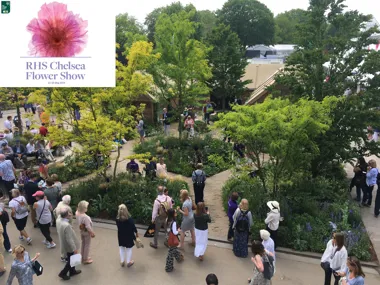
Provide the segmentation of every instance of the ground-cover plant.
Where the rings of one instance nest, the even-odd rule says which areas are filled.
[[[94,160],[86,159],[79,156],[67,156],[62,163],[57,163],[49,167],[49,175],[57,174],[61,182],[67,182],[78,178],[83,177],[92,173],[96,170],[96,164]]]
[[[275,199],[281,203],[281,215],[285,218],[280,225],[278,237],[279,246],[286,247],[301,251],[323,252],[334,229],[345,232],[346,238],[346,246],[349,254],[357,256],[359,259],[367,261],[372,259],[371,252],[371,243],[367,232],[362,222],[358,206],[347,198],[346,189],[342,181],[318,177],[314,179],[301,179],[297,182],[288,182],[281,187],[278,196],[274,198],[270,193],[266,193],[260,180],[244,174],[229,179],[223,188],[223,201],[226,209],[228,198],[232,192],[237,191],[241,198],[248,199],[254,222],[251,232],[251,239],[259,239],[259,230],[265,228],[264,221],[269,210],[266,205],[267,200]]]
[[[140,154],[149,153],[156,158],[163,157],[167,165],[168,171],[186,176],[191,176],[192,172],[198,162],[202,162],[204,166],[204,170],[208,176],[210,176],[228,169],[231,165],[231,155],[232,145],[211,137],[210,135],[206,135],[204,138],[184,139],[179,139],[175,137],[157,137],[135,146],[134,150],[136,154]]]
[[[103,177],[96,177],[89,180],[69,187],[67,192],[72,198],[72,205],[75,207],[81,200],[85,200],[90,203],[88,211],[89,216],[106,219],[116,219],[118,206],[123,203],[126,204],[132,216],[137,223],[149,224],[151,218],[153,202],[157,196],[157,186],[162,185],[167,187],[170,195],[174,201],[175,206],[180,205],[179,196],[181,189],[188,189],[187,183],[175,177],[164,180],[156,179],[152,181],[148,179],[140,177],[134,180],[130,175],[123,173],[118,176],[110,182],[105,182]]]

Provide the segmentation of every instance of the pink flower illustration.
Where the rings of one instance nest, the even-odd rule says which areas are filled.
[[[34,18],[27,26],[27,30],[32,33],[32,38],[29,44],[30,55],[34,56],[49,57],[72,57],[80,53],[86,45],[87,41],[87,30],[88,22],[83,20],[79,15],[67,10],[67,6],[68,5],[56,2],[42,5],[40,10],[38,13],[38,18]]]

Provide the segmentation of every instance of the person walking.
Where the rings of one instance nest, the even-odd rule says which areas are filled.
[[[32,263],[40,257],[40,253],[36,253],[35,257],[31,260],[30,257],[24,246],[18,245],[13,249],[13,253],[15,258],[12,264],[10,272],[6,285],[11,285],[15,277],[17,278],[19,285],[33,285],[33,276],[35,273],[32,268]]]
[[[72,214],[72,210],[70,207],[71,197],[70,195],[66,195],[62,197],[62,201],[58,203],[57,207],[53,210],[53,214],[54,214],[56,220],[56,224],[57,232],[59,232],[62,219],[60,214],[62,210],[67,209],[68,209],[71,214]],[[61,236],[59,234],[58,237],[60,246],[61,254],[61,260],[62,262],[66,262],[66,254],[65,250],[62,246]],[[69,222],[72,223],[72,221],[70,218]]]
[[[335,247],[332,248],[330,257],[328,259],[329,268],[324,269],[325,271],[325,285],[330,284],[331,280],[331,276],[333,275],[335,280],[334,285],[338,285],[340,278],[339,274],[346,272],[346,265],[348,254],[346,249],[344,245],[344,233],[335,233],[334,237],[335,243]]]
[[[165,136],[169,136],[170,134],[170,115],[167,110],[167,108],[164,108],[163,111],[161,122],[162,120],[164,127],[164,132]]]
[[[36,201],[33,206],[36,212],[37,216],[37,222],[39,226],[41,232],[45,239],[43,242],[46,246],[49,249],[54,248],[57,246],[56,245],[51,237],[50,232],[50,226],[52,221],[52,217],[51,212],[53,210],[51,205],[49,201],[45,199],[45,195],[43,191],[38,191],[32,196],[35,197]]]
[[[195,171],[193,171],[192,176],[193,188],[194,186],[195,201],[196,205],[200,202],[204,202],[204,191],[206,179],[206,174],[202,169],[204,164],[198,163]]]
[[[249,236],[249,231],[253,224],[252,214],[249,210],[249,205],[247,199],[242,199],[240,203],[233,216],[233,222],[234,220],[233,228],[235,231],[234,236],[233,247],[233,251],[235,256],[244,258],[248,256],[248,247],[247,247]]]
[[[347,262],[346,272],[341,272],[340,271],[339,276],[343,276],[341,278],[341,285],[364,285],[364,281],[365,275],[363,271],[359,260],[354,256],[350,257],[348,257]]]
[[[72,216],[72,214],[68,208],[63,208],[60,213],[62,219],[60,227],[58,234],[62,242],[61,246],[62,246],[66,253],[66,263],[64,269],[60,272],[58,276],[64,280],[69,280],[73,276],[80,274],[82,270],[76,270],[75,267],[71,267],[70,262],[70,257],[73,255],[78,253],[79,242],[74,231],[72,226],[69,222]]]
[[[9,207],[11,208],[11,216],[13,219],[17,229],[20,233],[19,239],[22,241],[22,240],[26,239],[28,245],[30,245],[32,241],[25,229],[29,213],[28,212],[28,207],[26,199],[22,196],[21,197],[20,193],[18,189],[14,189],[10,192],[13,198],[9,203]]]
[[[257,241],[253,241],[251,248],[253,255],[254,256],[250,259],[254,264],[254,270],[252,278],[248,280],[250,284],[251,285],[270,285],[271,281],[270,280],[265,278],[264,273],[264,263],[273,263],[273,259],[270,255],[266,254],[264,247],[261,242]]]
[[[207,248],[208,240],[208,225],[211,221],[210,215],[208,209],[206,211],[206,208],[203,202],[198,202],[196,212],[194,216],[195,224],[195,239],[196,243],[194,253],[195,257],[199,258],[200,262],[204,260],[204,255]]]
[[[366,182],[365,189],[362,202],[362,206],[369,207],[371,206],[372,200],[372,194],[375,184],[376,186],[377,180],[377,176],[379,172],[377,168],[376,161],[372,159],[368,162],[368,166],[366,174]]]
[[[116,223],[118,231],[118,238],[120,257],[120,263],[123,268],[126,261],[128,269],[135,263],[132,259],[132,249],[135,245],[134,241],[139,237],[138,232],[133,220],[130,215],[127,207],[124,203],[118,206],[118,212],[116,220]]]
[[[164,162],[164,158],[162,157],[160,157],[159,162],[160,163],[156,164],[156,174],[158,178],[165,179],[168,177],[167,168],[166,164]]]
[[[178,249],[179,240],[178,242],[178,236],[181,232],[180,228],[177,229],[177,225],[176,221],[177,213],[174,209],[169,209],[168,212],[168,222],[170,223],[169,228],[168,249],[168,253],[166,261],[165,271],[168,272],[172,272],[174,269],[174,258],[178,261],[176,262],[181,262],[185,259],[183,255]]]
[[[324,270],[325,274],[325,278],[324,285],[331,285],[331,271],[330,266],[331,258],[336,250],[335,231],[332,236],[332,239],[329,240],[326,246],[326,248],[322,256],[320,265],[323,270]]]
[[[3,253],[4,249],[4,244],[3,246],[4,240],[3,236],[4,230],[4,229],[1,222],[0,224],[0,277],[1,277],[5,274],[6,270],[5,266]]]
[[[8,195],[10,202],[12,199],[11,191],[14,187],[14,186],[16,179],[16,171],[11,161],[10,160],[6,160],[6,158],[4,154],[0,154],[0,175],[1,179],[0,184],[1,182],[4,186]]]
[[[44,191],[45,195],[47,199],[51,204],[53,210],[57,207],[59,199],[60,199],[60,191],[58,187],[54,185],[54,181],[50,178],[49,178],[45,180],[46,184],[46,188]],[[51,212],[52,217],[53,221],[53,225],[51,226],[55,227],[56,226],[56,222],[53,215],[53,212]]]
[[[167,211],[172,208],[172,199],[164,194],[164,187],[162,186],[158,186],[157,191],[158,189],[158,195],[154,202],[153,206],[152,217],[152,223],[155,224],[154,241],[150,243],[150,247],[157,249],[159,232],[162,226],[163,226],[165,230],[165,234],[166,234],[167,224],[167,218],[168,216]]]
[[[193,210],[193,203],[191,199],[187,190],[184,189],[180,191],[180,198],[182,203],[182,209],[178,206],[176,210],[182,214],[182,219],[180,237],[180,245],[177,247],[180,249],[184,249],[185,233],[190,230],[192,240],[191,245],[194,246],[196,241],[195,238],[195,233],[194,228],[195,226]]]
[[[6,251],[10,253],[12,252],[11,245],[9,237],[7,233],[7,225],[9,222],[10,221],[8,213],[5,209],[5,207],[4,203],[0,203],[0,221],[3,228],[3,234],[2,232],[3,241],[3,245]],[[0,237],[1,239],[1,235]],[[0,245],[1,247],[1,243]]]
[[[362,191],[365,191],[366,173],[368,166],[366,162],[364,157],[359,157],[359,158],[354,168],[354,176],[351,181],[350,186],[350,192],[355,185],[356,189],[356,201],[360,202],[361,200],[362,194],[361,196]]]
[[[79,225],[79,227],[81,235],[81,240],[82,244],[81,247],[82,263],[85,264],[90,264],[94,261],[89,256],[90,253],[91,239],[95,237],[95,234],[93,230],[93,224],[91,218],[85,213],[87,212],[89,203],[88,202],[83,200],[79,202],[76,213],[76,219]]]
[[[279,226],[280,221],[284,221],[280,214],[280,206],[278,202],[276,201],[270,201],[266,203],[270,210],[271,211],[267,213],[267,217],[264,222],[267,226],[266,229],[270,234],[271,237],[274,242],[275,246],[276,249],[277,245],[277,234]]]
[[[143,143],[145,138],[144,122],[142,118],[140,117],[138,120],[137,129],[140,136],[140,143]]]
[[[227,240],[231,242],[234,236],[233,223],[234,225],[233,216],[238,206],[237,199],[238,201],[239,196],[237,192],[233,192],[230,197],[229,201],[228,202],[228,211],[227,215],[229,219],[229,227]]]
[[[35,197],[33,196],[38,190],[39,192],[39,187],[37,183],[37,181],[39,177],[36,173],[32,173],[30,178],[31,178],[24,186],[24,190],[25,198],[26,198],[29,209],[29,211],[31,215],[31,219],[35,229],[39,226],[38,225],[36,217],[36,211],[33,206],[36,201]]]

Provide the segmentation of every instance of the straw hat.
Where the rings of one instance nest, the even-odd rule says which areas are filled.
[[[278,213],[280,210],[280,206],[278,202],[276,201],[269,201],[268,203],[267,201],[267,206],[269,207],[271,211]]]

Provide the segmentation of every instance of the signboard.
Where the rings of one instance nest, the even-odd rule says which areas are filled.
[[[1,43],[0,48],[0,87],[115,87],[115,19],[116,13],[109,4],[105,10],[103,5],[96,5],[89,1],[83,1],[61,0],[57,1],[41,0],[13,0],[9,1],[1,1],[0,26]]]

